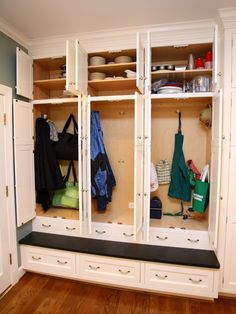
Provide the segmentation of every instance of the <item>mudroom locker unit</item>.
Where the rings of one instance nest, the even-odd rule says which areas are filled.
[[[34,85],[33,94],[18,93],[31,99],[29,103],[18,101],[14,101],[14,132],[17,220],[18,227],[33,218],[33,236],[21,241],[22,265],[26,270],[37,271],[85,280],[156,291],[170,292],[205,297],[216,297],[219,273],[214,250],[217,246],[221,153],[222,109],[222,94],[218,81],[218,36],[217,27],[211,27],[209,32],[201,35],[201,39],[190,36],[185,39],[177,40],[168,33],[153,32],[137,35],[136,45],[132,40],[132,47],[126,47],[123,43],[108,52],[105,47],[91,51],[87,54],[77,41],[67,41],[66,56],[50,55],[44,58],[34,57],[33,62],[19,49],[17,64],[24,79],[18,78],[17,89],[22,90],[20,86],[21,80],[27,81],[30,88]],[[51,208],[44,212],[35,200],[33,155],[35,119],[44,115],[55,124],[60,132],[70,112],[76,116],[78,123],[78,161],[76,165],[79,184],[79,210]],[[157,192],[150,192],[150,165],[164,159],[172,162],[175,134],[178,128],[178,112],[182,114],[182,130],[185,138],[184,151],[186,159],[193,159],[200,171],[206,163],[210,165],[210,199],[208,209],[201,215],[189,214],[186,220],[183,216],[163,215],[161,219],[150,219],[150,199],[155,195],[159,196],[163,204],[163,214],[168,213],[174,214],[180,210],[180,203],[167,197],[167,185],[159,186]],[[90,120],[92,111],[99,112],[105,148],[117,183],[112,192],[112,199],[104,212],[98,212],[96,201],[91,196],[91,155]],[[65,243],[60,236],[72,236],[94,248],[93,239],[104,240],[97,243],[97,248],[109,246],[109,241],[117,241],[117,248],[123,243],[125,252],[129,245],[135,245],[135,250],[144,248],[148,250],[173,250],[184,250],[185,261],[170,260],[161,261],[158,256],[151,259],[136,256],[133,261],[130,255],[116,255],[108,252],[77,249],[73,247],[68,248],[55,245],[57,241]],[[153,83],[160,78],[186,83],[201,75],[207,75],[212,82],[212,88],[205,92],[196,92],[192,91],[169,94],[152,94]],[[209,69],[202,69],[171,71],[167,70],[151,71],[153,67],[168,63],[181,65],[185,64],[189,54],[193,53],[197,56],[205,55],[209,49],[213,51],[214,66]],[[212,112],[212,127],[205,127],[199,120],[200,111],[208,107]],[[88,65],[88,59],[95,56],[101,56],[107,59],[107,65]],[[100,71],[107,77],[102,80],[91,80],[91,73]],[[129,62],[113,63],[114,59],[124,55],[129,57]],[[30,62],[25,73],[20,66],[22,58]],[[195,255],[204,256],[206,263],[195,261]],[[135,73],[132,77],[124,77],[124,70],[129,70]],[[44,243],[48,234],[49,233],[54,245]],[[69,162],[62,161],[61,167],[65,173]],[[184,214],[191,205],[189,203],[184,205]],[[61,70],[66,64],[66,74]],[[213,254],[208,262],[208,254]]]

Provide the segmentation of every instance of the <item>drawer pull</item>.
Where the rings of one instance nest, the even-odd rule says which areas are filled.
[[[96,271],[101,268],[99,266],[95,266],[89,265],[89,268],[92,270]]]
[[[197,243],[201,240],[198,239],[194,240],[189,238],[187,240],[192,243]]]
[[[49,224],[47,225],[43,223],[42,222],[42,226],[46,228],[50,228],[52,226]]]
[[[121,274],[126,275],[130,273],[130,270],[126,270],[128,271],[120,269],[118,270]]]
[[[66,230],[72,231],[77,229],[74,227],[66,227]]]
[[[168,277],[167,275],[161,276],[157,274],[154,275],[159,279],[164,280]]]
[[[39,257],[32,256],[32,259],[37,261],[42,259],[43,258]]]
[[[63,261],[57,260],[57,263],[61,265],[65,265],[69,262],[66,261]]]
[[[157,239],[162,240],[167,240],[169,238],[166,236],[164,237],[156,236]]]
[[[132,233],[129,234],[124,232],[123,235],[127,237],[131,237],[135,235]]]
[[[197,280],[195,280],[191,278],[188,279],[193,283],[198,284],[201,282],[203,281],[201,279]]]
[[[96,233],[101,234],[105,234],[107,232],[103,230],[104,231],[95,230]]]

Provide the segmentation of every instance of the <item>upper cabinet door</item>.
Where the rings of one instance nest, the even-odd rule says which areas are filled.
[[[75,95],[77,94],[75,86],[75,59],[76,61],[75,54],[75,48],[76,42],[73,40],[67,40],[66,43],[66,90],[70,92]]]
[[[235,88],[236,88],[236,33],[233,33],[232,36],[232,54],[231,52],[232,58],[232,87]]]
[[[146,92],[151,91],[151,60],[152,56],[151,51],[151,36],[150,32],[148,32],[147,37],[147,42],[145,50],[145,68],[146,86]]]
[[[144,93],[145,74],[144,69],[144,46],[141,39],[140,33],[137,33],[137,40],[136,62],[137,63],[136,68],[136,85],[140,92],[143,93]]]
[[[135,145],[134,150],[134,240],[140,239],[142,233],[143,219],[143,114],[144,112],[143,97],[137,93],[135,95],[135,124],[134,141]]]
[[[82,225],[83,219],[83,214],[84,210],[83,203],[83,188],[82,184],[83,180],[83,173],[82,154],[82,105],[81,96],[79,96],[78,99],[78,175],[79,179],[78,183],[79,187],[79,205],[80,225],[80,233],[82,233],[82,231],[83,223]]]
[[[220,60],[221,60],[220,56],[222,47],[221,42],[221,38],[220,34],[221,34],[218,24],[216,24],[214,28],[213,48],[213,75],[212,79],[213,83],[213,87],[215,91],[219,88],[220,84]]]
[[[29,99],[33,99],[33,66],[31,57],[24,52],[23,50],[18,47],[16,49],[16,91],[17,95],[19,95],[25,97]]]
[[[88,91],[88,55],[81,45],[78,40],[76,40],[75,45],[75,88],[77,93],[80,94],[87,95]]]
[[[33,151],[34,147],[33,138],[33,119],[32,104],[30,103],[17,100],[14,100],[13,107],[14,105],[14,155],[15,161],[14,165],[15,169],[15,177],[16,187],[15,186],[16,195],[17,227],[19,227],[35,217],[35,187],[34,164],[34,156]]]
[[[210,188],[211,194],[210,192],[209,215],[209,235],[211,243],[215,248],[217,247],[218,233],[219,212],[220,200],[220,195],[221,173],[221,166],[222,146],[221,142],[222,136],[222,90],[218,90],[218,97],[215,96],[212,109],[212,135],[211,158],[211,163],[210,184]]]

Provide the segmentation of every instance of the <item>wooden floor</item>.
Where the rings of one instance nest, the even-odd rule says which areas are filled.
[[[119,313],[124,314],[128,313],[133,314],[144,314],[148,313],[157,314],[231,314],[236,314],[236,299],[219,299],[214,302],[197,300],[180,297],[174,297],[138,292],[113,289],[106,287],[91,285],[64,279],[56,278],[40,275],[27,273],[20,281],[17,285],[12,288],[0,301],[0,313],[4,313],[29,314],[34,313],[49,314],[59,313],[108,314],[115,314]]]

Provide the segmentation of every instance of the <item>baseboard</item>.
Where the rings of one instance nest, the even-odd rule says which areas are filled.
[[[18,280],[22,277],[23,277],[26,272],[21,265],[18,269]]]

